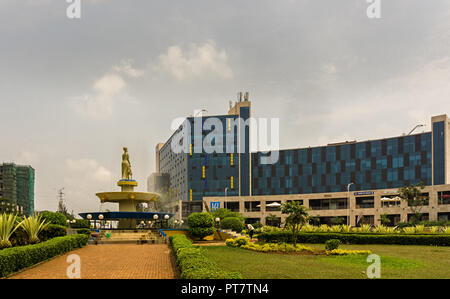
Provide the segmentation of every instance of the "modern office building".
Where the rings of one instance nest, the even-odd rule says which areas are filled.
[[[426,132],[359,142],[353,141],[306,148],[279,150],[279,160],[272,164],[263,164],[261,159],[268,154],[259,152],[250,153],[250,127],[238,122],[238,117],[247,120],[251,117],[251,104],[246,93],[245,99],[239,98],[226,115],[199,117],[188,117],[185,122],[193,127],[195,121],[201,124],[201,130],[190,130],[191,141],[188,152],[175,154],[171,147],[173,138],[189,126],[181,126],[166,143],[157,145],[157,173],[168,175],[168,184],[178,192],[179,199],[183,202],[183,219],[192,212],[223,207],[240,212],[246,217],[248,222],[266,222],[267,217],[276,222],[284,221],[278,205],[290,200],[298,200],[310,210],[310,214],[319,218],[322,223],[328,223],[337,217],[352,225],[364,223],[379,224],[380,215],[387,214],[393,224],[400,221],[406,221],[412,214],[411,209],[398,196],[398,187],[423,182],[426,186],[422,194],[429,202],[421,210],[423,217],[431,220],[448,219],[450,215],[450,122],[446,115],[431,117],[431,132]],[[230,136],[235,137],[232,145],[223,143],[223,153],[209,153],[195,146],[201,144],[214,129],[207,125],[210,118],[220,119],[224,129],[222,135],[216,135],[220,141]]]
[[[0,199],[3,199],[0,203],[0,210],[7,212],[14,212],[28,216],[33,215],[34,213],[34,187],[35,173],[34,169],[30,166],[17,165],[13,163],[0,164]]]

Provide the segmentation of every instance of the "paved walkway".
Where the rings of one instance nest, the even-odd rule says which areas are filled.
[[[167,244],[144,245],[124,244],[106,244],[102,245],[88,245],[83,248],[75,250],[12,276],[13,279],[67,279],[66,271],[69,265],[66,261],[67,256],[71,254],[76,254],[80,256],[81,262],[81,279],[168,279],[177,277],[177,272],[173,257],[171,250]]]

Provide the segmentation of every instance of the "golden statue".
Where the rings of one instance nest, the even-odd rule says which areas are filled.
[[[129,156],[128,152],[127,147],[125,147],[123,148],[124,152],[122,156],[122,179],[125,180],[131,180],[132,178],[131,164],[129,160]]]

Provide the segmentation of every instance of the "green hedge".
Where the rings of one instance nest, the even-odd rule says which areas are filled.
[[[42,211],[42,212],[38,214],[44,219],[48,222],[59,225],[63,226],[67,226],[67,219],[65,215],[61,213],[57,212],[46,211]]]
[[[75,219],[75,223],[72,223],[71,222],[70,227],[75,229],[86,228],[90,229],[90,222],[89,220],[79,219]]]
[[[337,239],[346,244],[385,244],[408,245],[425,245],[450,246],[450,235],[441,234],[437,235],[404,234],[380,234],[370,233],[366,234],[360,233],[298,233],[297,238],[297,242],[301,243],[320,244],[324,243],[328,240],[333,239]],[[292,232],[285,231],[279,232],[273,231],[275,232],[263,232],[258,235],[258,240],[264,242],[270,243],[287,242],[293,242],[293,237]]]
[[[185,235],[171,235],[169,239],[176,257],[176,262],[181,272],[181,278],[188,279],[242,279],[241,274],[236,272],[227,272],[217,268],[216,264],[203,255],[201,249],[193,246],[192,241],[188,239]]]
[[[81,229],[77,229],[77,234],[85,234],[89,236],[91,236],[91,232],[92,233],[90,229],[86,228],[79,228]]]
[[[88,236],[83,234],[76,234],[67,236],[54,238],[50,240],[36,244],[10,248],[0,250],[0,277],[3,277],[51,258],[55,256],[63,254],[77,248],[80,248],[86,245],[88,240]]]
[[[220,227],[223,229],[231,229],[236,232],[239,233],[244,229],[244,223],[237,217],[229,217],[222,219],[220,222]]]
[[[64,226],[53,224],[49,224],[45,229],[40,232],[38,236],[41,242],[46,241],[53,238],[67,235],[67,228]],[[26,232],[22,229],[18,228],[12,235],[10,239],[11,242],[14,247],[28,245],[28,236]]]
[[[41,241],[46,241],[53,238],[57,237],[66,236],[67,234],[67,228],[64,226],[59,225],[55,224],[50,224],[50,225],[40,232],[39,237]]]

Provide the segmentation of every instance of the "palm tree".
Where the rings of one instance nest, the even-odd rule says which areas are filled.
[[[292,227],[293,238],[294,246],[296,246],[297,240],[297,233],[305,223],[309,222],[308,212],[306,208],[298,202],[294,201],[290,201],[292,202],[287,202],[282,205],[281,210],[283,214],[288,214],[288,217],[286,219],[286,224],[291,225]]]
[[[266,224],[270,226],[274,226],[273,225],[278,219],[278,217],[277,216],[273,214],[269,214],[266,218]],[[271,224],[268,224],[269,223]]]

